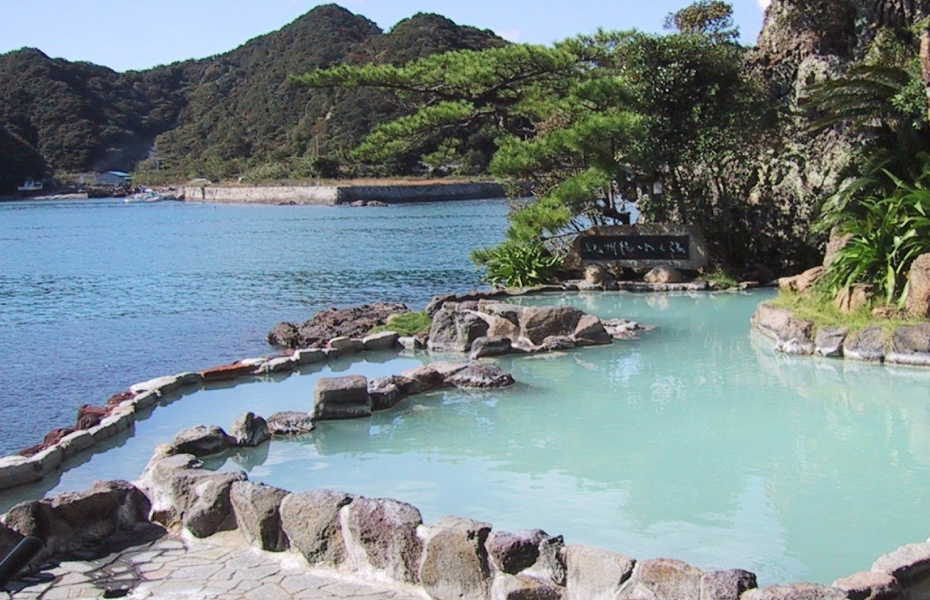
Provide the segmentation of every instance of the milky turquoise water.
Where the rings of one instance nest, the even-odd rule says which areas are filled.
[[[419,506],[428,522],[448,513],[482,519],[508,530],[540,527],[569,541],[602,546],[640,558],[670,555],[706,568],[741,567],[756,571],[764,582],[802,580],[826,582],[868,567],[878,555],[930,536],[930,372],[774,355],[770,342],[751,336],[747,320],[763,294],[672,295],[584,294],[526,299],[534,303],[571,302],[602,317],[629,317],[659,326],[637,341],[543,357],[499,360],[520,382],[512,389],[481,393],[443,392],[412,398],[392,410],[358,421],[321,423],[315,434],[295,442],[275,441],[210,467],[248,469],[251,478],[294,490],[327,487],[377,497],[396,497]],[[47,429],[72,422],[77,405],[100,402],[137,381],[269,352],[263,337],[277,320],[303,320],[319,309],[385,299],[423,306],[434,293],[478,286],[478,275],[467,260],[468,249],[499,241],[505,228],[506,202],[466,202],[373,209],[179,204],[132,205],[105,201],[0,203],[0,448],[4,453],[35,442]],[[226,427],[243,411],[311,410],[314,385],[320,376],[355,373],[371,377],[396,373],[431,360],[430,356],[384,353],[233,387],[216,386],[170,400],[109,444],[111,451],[77,459],[61,477],[0,496],[0,513],[15,501],[57,491],[85,489],[96,479],[136,478],[156,445],[170,440],[178,429],[208,422]]]
[[[640,558],[675,557],[707,569],[740,567],[755,571],[763,582],[814,581],[826,583],[870,566],[878,555],[930,536],[930,372],[774,355],[769,342],[750,333],[748,318],[765,293],[637,296],[617,293],[552,295],[522,300],[529,303],[570,303],[606,318],[627,317],[658,326],[639,340],[548,356],[506,358],[496,361],[519,381],[514,388],[484,392],[443,391],[415,397],[369,419],[320,423],[315,433],[296,441],[277,441],[209,465],[213,468],[246,469],[251,478],[295,491],[322,488],[405,500],[420,508],[427,523],[449,513],[488,521],[504,531],[540,527],[573,543],[593,544]],[[309,410],[318,377],[352,373],[372,377],[396,373],[431,360],[426,354],[398,356],[388,353],[366,357],[365,361],[312,368],[292,377],[200,391],[158,409],[116,448],[63,475],[57,489],[83,489],[95,477],[126,477],[141,471],[152,449],[182,427],[209,422],[226,427],[243,411]]]

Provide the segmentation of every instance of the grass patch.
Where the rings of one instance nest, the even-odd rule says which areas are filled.
[[[772,305],[790,310],[799,318],[813,321],[817,330],[828,327],[848,327],[852,333],[872,326],[880,326],[890,335],[898,327],[904,325],[912,325],[923,322],[919,319],[907,317],[899,317],[883,319],[878,319],[871,314],[872,306],[864,307],[854,313],[846,314],[840,311],[831,300],[817,294],[810,294],[800,295],[796,293],[781,290],[776,298],[768,302]]]
[[[728,289],[737,287],[740,285],[740,281],[725,271],[718,270],[711,273],[705,274],[698,278],[700,280],[715,284],[720,289]]]
[[[378,333],[386,331],[392,331],[397,333],[402,336],[412,336],[421,332],[428,332],[431,325],[431,319],[426,312],[408,312],[391,315],[388,319],[386,325],[375,326],[369,333]]]

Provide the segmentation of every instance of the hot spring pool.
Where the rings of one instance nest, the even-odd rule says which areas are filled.
[[[681,559],[705,569],[741,567],[758,573],[761,584],[794,581],[827,582],[870,567],[875,558],[906,543],[926,540],[930,528],[930,371],[775,355],[770,342],[750,332],[748,318],[767,292],[748,294],[650,295],[591,293],[540,296],[518,300],[528,304],[570,303],[604,318],[623,317],[658,326],[637,340],[555,355],[498,359],[519,381],[514,388],[484,392],[445,391],[416,396],[368,419],[319,423],[314,434],[296,441],[279,441],[211,463],[212,468],[248,470],[250,479],[297,491],[326,487],[373,497],[393,497],[416,505],[428,523],[448,513],[488,521],[501,530],[542,528],[567,540],[607,548],[641,559],[663,556]],[[95,478],[137,478],[156,444],[169,441],[177,430],[198,424],[228,425],[246,409],[266,416],[278,410],[311,410],[316,379],[339,374],[390,375],[445,356],[386,354],[306,369],[288,378],[205,389],[161,407],[136,425],[135,435],[114,440],[113,448],[64,473],[60,479],[0,497],[0,511],[18,499],[46,492],[87,488]]]

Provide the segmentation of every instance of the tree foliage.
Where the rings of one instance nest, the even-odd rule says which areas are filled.
[[[666,16],[664,24],[666,29],[678,31],[685,34],[695,34],[708,36],[715,42],[736,42],[739,36],[739,29],[735,26],[732,13],[732,7],[726,2],[719,0],[700,0],[688,6]]]

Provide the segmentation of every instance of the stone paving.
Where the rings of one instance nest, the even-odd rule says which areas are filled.
[[[427,597],[422,591],[385,582],[364,581],[329,569],[310,568],[299,554],[289,552],[278,554],[264,552],[251,548],[237,532],[226,532],[204,540],[198,540],[168,536],[124,550],[96,560],[63,562],[58,567],[10,584],[9,591],[0,591],[0,600],[78,600],[101,598],[211,600],[277,600],[300,599],[329,600],[423,600]]]

